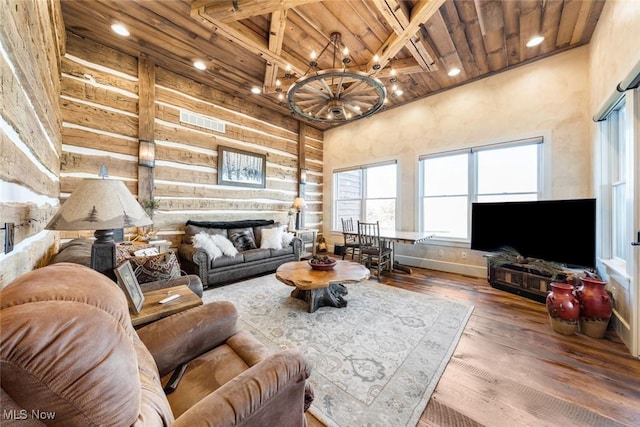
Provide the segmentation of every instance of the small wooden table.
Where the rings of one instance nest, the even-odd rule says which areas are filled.
[[[422,243],[433,237],[435,233],[426,231],[424,232],[404,231],[396,230],[380,229],[380,238],[391,243],[392,255],[391,253],[392,267],[393,271],[399,271],[412,274],[411,268],[407,266],[399,264],[395,259],[395,243],[402,243],[413,244]]]
[[[345,283],[355,283],[368,279],[370,275],[369,269],[358,263],[350,261],[338,261],[334,269],[325,271],[312,269],[307,261],[283,263],[276,271],[276,278],[287,285],[296,287],[291,293],[291,296],[309,303],[308,313],[313,313],[320,307],[326,306],[342,308],[347,306],[347,301],[342,297],[348,293]]]
[[[190,289],[184,285],[151,291],[144,293],[144,304],[139,314],[131,314],[131,318],[133,326],[140,326],[191,308],[202,305],[202,299],[199,297]],[[180,298],[161,305],[159,301],[169,296],[176,294],[180,295]]]

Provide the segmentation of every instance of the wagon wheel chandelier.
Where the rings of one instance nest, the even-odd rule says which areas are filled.
[[[334,124],[344,123],[369,116],[377,112],[383,107],[386,97],[386,90],[381,81],[361,71],[351,70],[346,68],[351,61],[346,47],[339,51],[342,44],[340,33],[335,32],[330,35],[330,40],[317,57],[313,54],[307,72],[290,87],[287,93],[288,104],[293,113],[298,115],[305,119],[313,121]],[[324,70],[318,70],[318,60],[327,50],[333,45],[333,68]],[[338,59],[342,64],[341,68],[336,67]]]

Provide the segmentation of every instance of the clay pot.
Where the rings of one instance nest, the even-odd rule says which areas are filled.
[[[564,335],[574,335],[578,329],[578,321],[580,313],[579,301],[574,294],[574,288],[571,284],[553,282],[550,284],[551,288],[548,294],[546,300],[547,309],[552,328],[554,331]]]
[[[580,319],[579,317],[580,331],[586,335],[595,338],[603,338],[605,334],[612,312],[612,303],[609,295],[605,288],[607,282],[594,278],[584,276],[581,280],[581,284],[577,290],[576,294],[580,302]]]

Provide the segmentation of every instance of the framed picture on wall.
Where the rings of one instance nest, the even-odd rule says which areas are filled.
[[[250,152],[223,146],[218,146],[218,185],[227,185],[257,188],[266,188],[266,156]]]
[[[139,314],[144,302],[144,297],[130,262],[126,261],[114,270],[116,274],[118,283],[124,292],[129,303],[129,306],[133,314]]]

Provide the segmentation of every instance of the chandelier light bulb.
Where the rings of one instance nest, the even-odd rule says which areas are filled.
[[[393,83],[397,82],[396,70],[395,70],[392,65],[390,72],[390,77],[391,75],[390,82]]]
[[[349,57],[349,51],[348,47],[344,47],[343,52],[343,57],[342,61],[345,65],[351,62],[351,60]]]
[[[284,95],[281,93],[278,94],[278,99],[281,100],[285,99],[284,98]]]
[[[373,68],[375,70],[379,70],[381,67],[380,63],[380,59],[378,55],[376,55],[378,54],[374,55],[373,60],[374,63]]]
[[[314,68],[318,66],[318,64],[316,60],[317,58],[317,53],[313,50],[310,55],[310,59],[309,66],[312,68]]]

